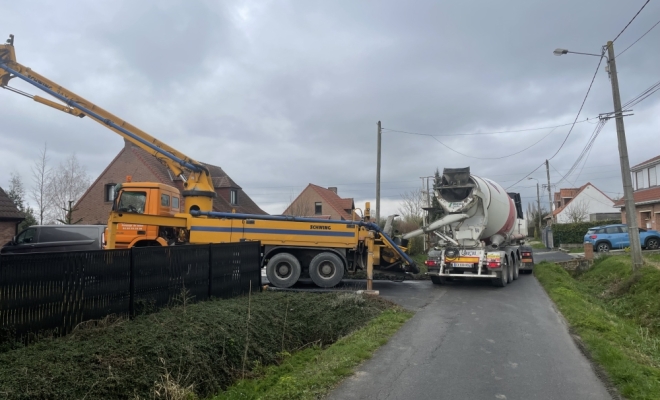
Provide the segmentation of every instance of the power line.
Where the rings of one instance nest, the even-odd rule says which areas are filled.
[[[660,89],[660,80],[654,84],[632,99],[627,102],[623,105],[622,104],[622,109],[631,107],[638,104]]]
[[[486,132],[466,133],[454,134],[431,134],[415,132],[392,129],[382,127],[382,131],[387,131],[407,134],[414,135],[434,137],[455,136],[465,136],[486,135],[490,135],[506,133],[516,133],[549,129],[552,129],[572,125],[573,123],[560,124],[562,125],[528,128],[517,130],[502,131]],[[581,123],[589,121],[589,117],[585,119],[580,121],[574,123]],[[593,117],[590,119],[594,119]]]
[[[556,128],[553,128],[551,131],[536,142],[529,146],[517,152],[503,156],[497,157],[477,157],[462,153],[454,149],[442,142],[436,137],[431,137],[436,141],[448,149],[456,153],[469,158],[483,160],[497,160],[507,158],[521,153],[525,151],[539,143],[550,135]]]
[[[659,24],[660,24],[660,20],[657,22],[648,30],[640,37],[636,40],[630,45],[618,54],[615,58],[617,58],[627,51],[630,48],[634,45]]]
[[[522,181],[538,170],[541,166],[545,165],[545,162],[542,163],[532,171],[522,178],[506,188],[506,190],[514,186],[518,183]]]
[[[633,17],[618,35],[614,38],[612,42],[615,42],[634,20],[641,12],[650,1],[651,0],[647,0],[646,2],[640,9]]]
[[[587,91],[581,105],[575,118],[575,120],[570,129],[564,140],[557,151],[553,155],[549,160],[553,159],[559,152],[563,147],[571,133],[577,121],[587,99],[595,79],[598,73],[603,58],[604,52],[603,48],[598,64],[591,81]]]
[[[575,170],[587,153],[592,147],[596,139],[602,130],[607,121],[606,119],[602,119],[600,124],[596,126],[584,148],[582,150],[577,159],[570,168],[565,175],[565,177],[569,176]],[[563,180],[562,178],[557,184]]]

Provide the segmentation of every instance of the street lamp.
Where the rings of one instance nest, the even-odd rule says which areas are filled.
[[[624,195],[624,203],[632,256],[633,270],[638,270],[642,265],[641,243],[640,242],[632,184],[627,146],[621,104],[615,58],[612,41],[608,41],[604,47],[601,55],[588,53],[574,52],[564,49],[557,48],[553,51],[553,55],[560,56],[568,53],[602,57],[606,58],[611,82],[619,152]],[[607,55],[604,54],[606,49]]]
[[[540,196],[539,183],[538,179],[530,177],[526,178],[529,180],[535,180],[537,181],[536,188],[537,186],[537,190],[538,218],[538,230],[539,238],[542,238],[541,232],[542,220],[542,215],[540,203]]]

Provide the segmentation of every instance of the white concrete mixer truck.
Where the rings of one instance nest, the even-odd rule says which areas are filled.
[[[523,243],[527,233],[526,224],[523,219],[522,206],[519,193],[508,193],[496,182],[470,174],[470,168],[444,169],[440,185],[434,187],[435,195],[444,213],[442,217],[426,226],[402,236],[406,239],[429,233],[437,242],[429,251],[426,263],[431,280],[436,284],[442,284],[449,280],[464,278],[490,279],[494,285],[502,287],[517,279],[520,272],[531,272],[534,264],[532,249]]]

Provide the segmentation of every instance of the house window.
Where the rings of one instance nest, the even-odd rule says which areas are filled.
[[[649,173],[649,187],[656,186],[657,186],[657,176],[656,171],[657,173],[657,167],[652,167],[648,169]]]
[[[104,201],[106,202],[110,202],[114,201],[115,197],[115,189],[116,185],[115,183],[105,184],[104,197]]]
[[[315,215],[321,215],[322,213],[322,203],[320,202],[315,202]]]
[[[161,206],[169,207],[170,205],[170,196],[166,194],[161,194]]]
[[[175,209],[179,209],[179,198],[177,197],[172,197],[172,208]]]
[[[237,191],[238,190],[233,189],[231,190],[230,191],[230,204],[232,205],[236,205],[238,204]]]
[[[646,179],[647,177],[644,170],[636,172],[636,181],[637,185],[636,190],[647,188],[647,184]]]

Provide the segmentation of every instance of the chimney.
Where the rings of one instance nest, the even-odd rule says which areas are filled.
[[[328,190],[332,191],[333,193],[337,194],[337,187],[328,187]]]

